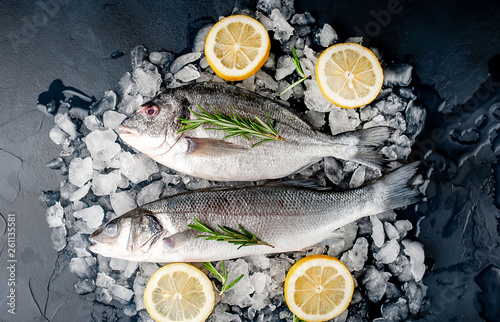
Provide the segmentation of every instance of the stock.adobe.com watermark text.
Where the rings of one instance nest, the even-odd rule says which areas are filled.
[[[12,46],[13,50],[17,53],[34,38],[35,38],[40,29],[49,23],[51,19],[54,19],[61,10],[61,5],[68,3],[68,0],[39,0],[33,3],[34,7],[33,13],[25,16],[20,19],[16,25],[20,28],[15,31],[11,31],[6,34]]]
[[[8,275],[7,286],[8,292],[7,299],[8,313],[12,314],[16,314],[16,267],[17,263],[16,252],[16,218],[15,214],[8,214],[7,221],[7,265]]]

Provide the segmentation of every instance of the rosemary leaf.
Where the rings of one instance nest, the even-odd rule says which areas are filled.
[[[306,76],[300,63],[300,61],[297,55],[295,47],[294,46],[292,47],[293,55],[292,60],[295,66],[297,72],[301,78],[290,85],[281,92],[280,95],[282,95],[301,83],[305,81],[309,76]]]
[[[208,270],[222,283],[222,287],[220,292],[219,293],[220,296],[222,296],[224,292],[228,291],[230,289],[238,282],[244,277],[244,274],[241,275],[228,285],[227,284],[227,277],[228,273],[226,268],[225,267],[225,263],[226,262],[222,261],[222,274],[216,270],[212,263],[208,262],[203,262],[203,266]]]

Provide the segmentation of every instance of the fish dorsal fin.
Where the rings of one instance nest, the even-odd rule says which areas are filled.
[[[249,148],[236,144],[223,140],[207,138],[186,138],[188,143],[188,147],[186,153],[192,155],[201,155],[213,157],[217,157],[223,155],[225,155],[236,152],[240,152],[248,149]]]
[[[266,183],[267,186],[286,187],[304,188],[313,190],[324,191],[331,191],[331,188],[329,187],[322,186],[317,183],[313,181],[297,179],[298,180],[282,181]]]

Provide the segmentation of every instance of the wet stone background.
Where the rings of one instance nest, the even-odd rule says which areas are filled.
[[[421,318],[430,321],[495,321],[500,315],[500,268],[498,196],[499,167],[497,163],[499,150],[498,132],[500,115],[499,64],[500,45],[498,32],[500,5],[493,1],[363,1],[298,1],[295,5],[298,12],[310,11],[319,20],[330,24],[342,39],[353,36],[361,36],[381,49],[386,59],[407,62],[414,66],[418,95],[427,108],[427,118],[424,130],[417,140],[409,160],[422,160],[431,180],[426,189],[427,201],[403,215],[413,222],[419,238],[424,244],[430,273],[423,278],[431,304],[430,315]],[[50,96],[39,95],[45,92],[54,94],[68,88],[100,99],[105,90],[115,87],[119,78],[130,68],[129,51],[139,43],[153,51],[162,49],[179,54],[186,50],[200,27],[222,15],[228,15],[234,6],[253,7],[255,3],[243,1],[171,1],[167,3],[148,1],[103,1],[79,2],[68,0],[42,0],[37,2],[27,1],[2,1],[0,16],[0,72],[2,78],[0,85],[0,213],[5,220],[0,220],[1,265],[0,272],[0,319],[7,321],[23,321],[112,320],[116,313],[112,307],[89,302],[75,293],[74,285],[77,280],[68,270],[68,260],[54,251],[45,217],[45,209],[38,200],[41,190],[58,189],[60,178],[44,165],[59,155],[60,149],[50,141],[48,135],[54,120],[36,110],[36,102]],[[9,286],[7,225],[10,212],[16,217],[16,315],[8,314]]]

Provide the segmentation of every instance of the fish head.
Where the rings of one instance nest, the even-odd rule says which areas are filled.
[[[139,261],[146,256],[152,245],[163,235],[163,229],[159,220],[152,214],[142,209],[137,208],[124,215],[112,220],[92,233],[88,240],[93,244],[89,248],[92,252],[100,254],[104,256]]]
[[[181,135],[176,132],[180,127],[177,123],[183,109],[176,98],[169,94],[162,93],[137,108],[135,112],[126,118],[119,127],[119,134],[122,140],[131,146],[153,158],[165,154],[178,140]]]

